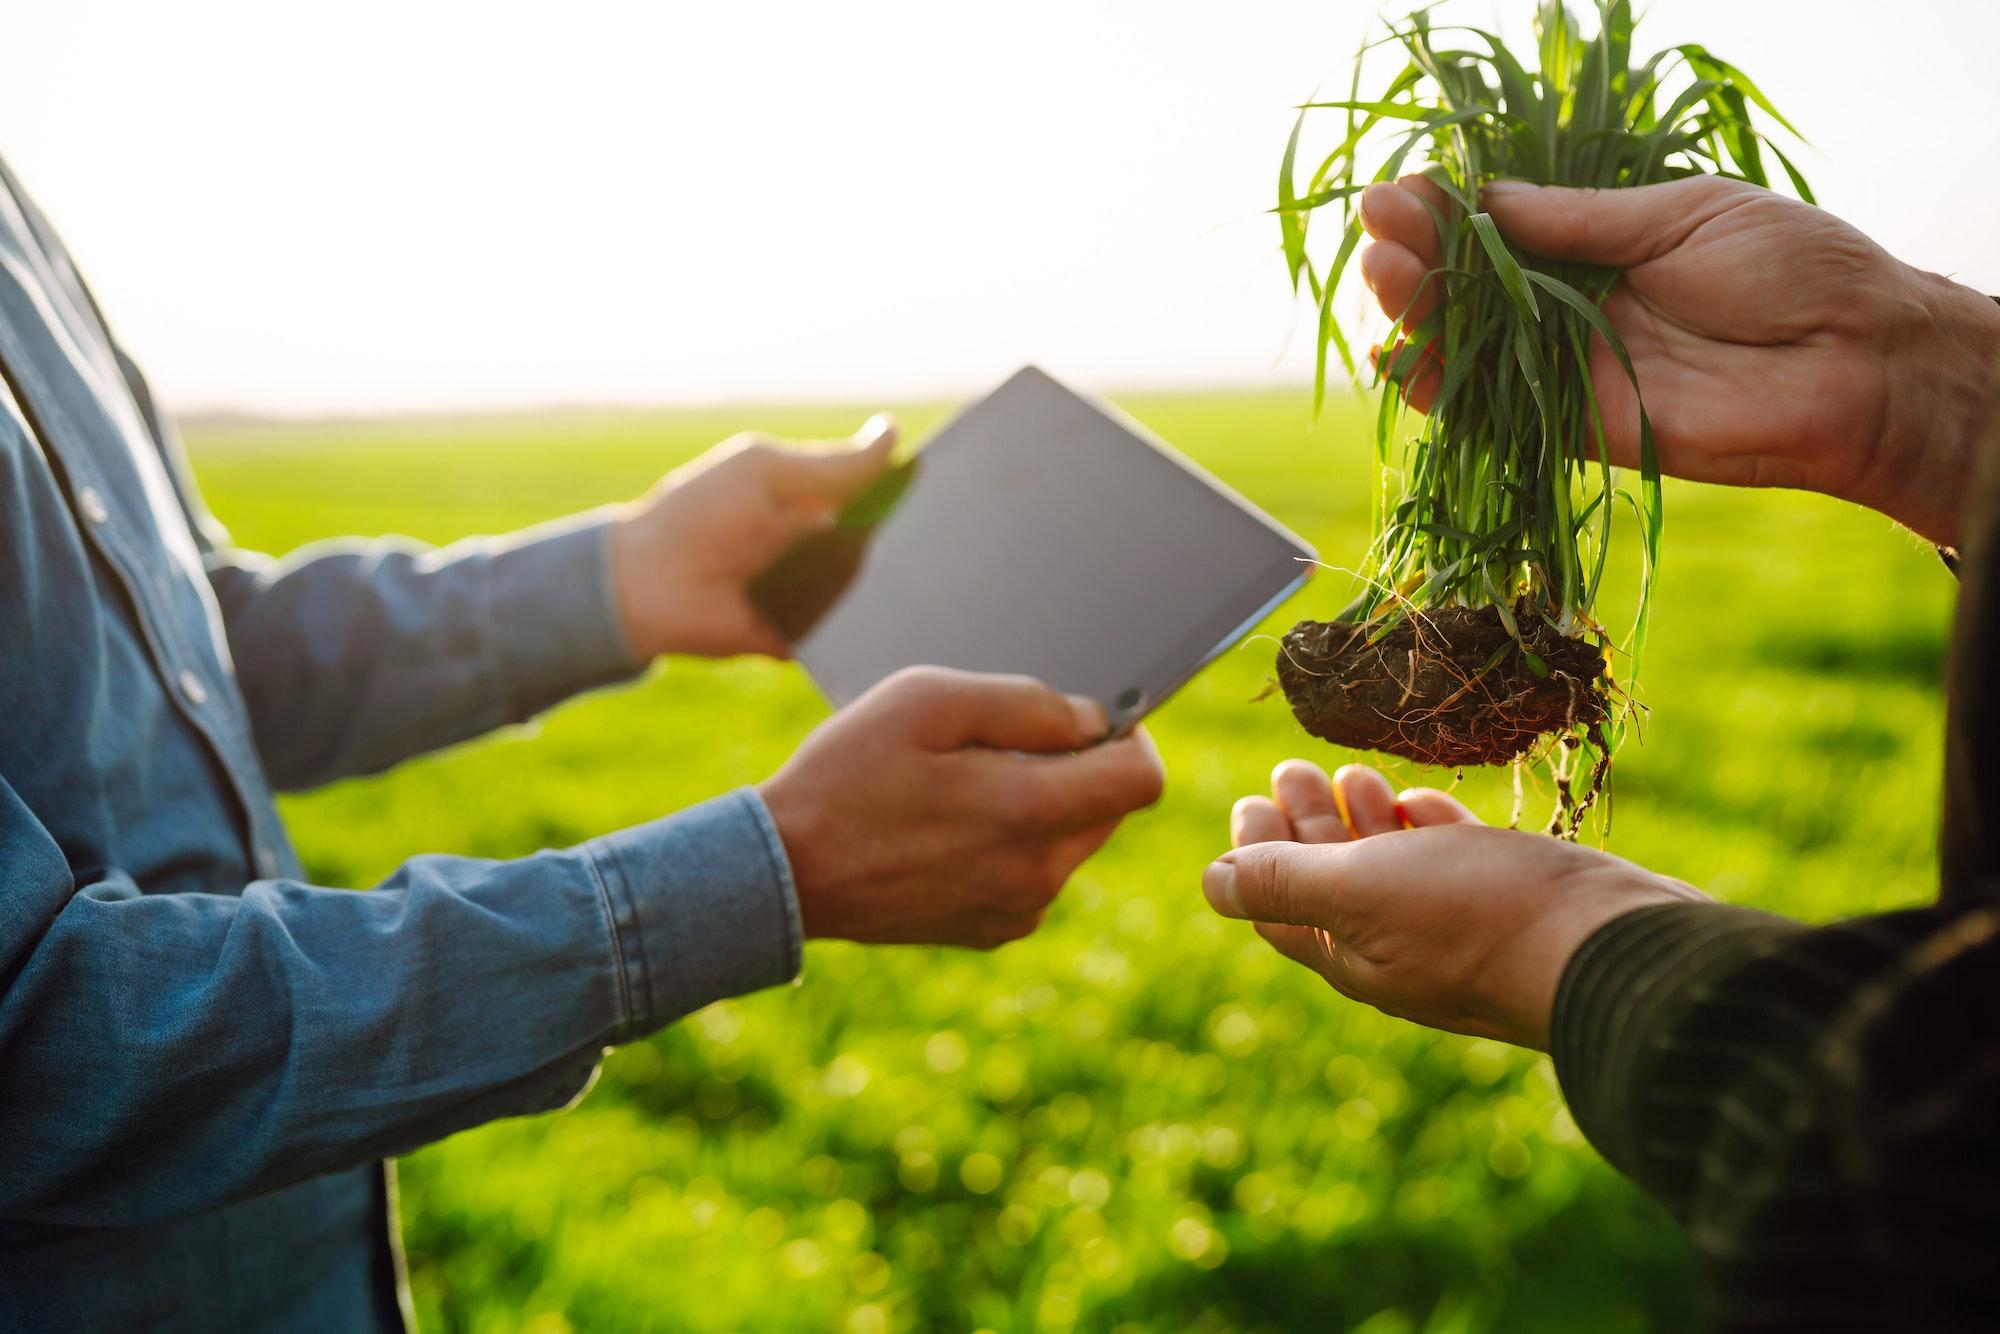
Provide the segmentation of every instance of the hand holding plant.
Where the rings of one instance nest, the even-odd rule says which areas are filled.
[[[1602,309],[1632,357],[1664,473],[1700,482],[1812,489],[1877,509],[1941,545],[1957,542],[1959,501],[1969,480],[1970,446],[2000,344],[2000,305],[1969,288],[1902,263],[1857,230],[1823,210],[1735,179],[1699,177],[1623,190],[1582,190],[1502,180],[1486,187],[1479,200],[1507,240],[1532,255],[1623,270]],[[1443,263],[1431,212],[1450,204],[1427,178],[1371,185],[1359,198],[1359,218],[1372,242],[1359,253],[1360,271],[1386,314],[1422,321],[1437,308],[1427,277]],[[1589,364],[1613,466],[1640,465],[1639,401],[1631,380],[1604,340],[1596,339]],[[1439,368],[1428,367],[1410,384],[1409,403],[1427,413],[1442,379]]]
[[[1656,257],[1584,230],[1583,258],[1550,260],[1506,238],[1485,196],[1496,183],[1516,180],[1610,192],[1682,182],[1690,203],[1722,199],[1722,188],[1689,180],[1725,174],[1761,186],[1774,159],[1804,199],[1811,193],[1759,122],[1790,128],[1750,78],[1704,48],[1687,44],[1639,59],[1630,0],[1596,0],[1597,32],[1590,37],[1560,0],[1538,5],[1533,71],[1490,31],[1438,22],[1436,5],[1417,10],[1359,56],[1348,97],[1305,105],[1281,163],[1276,214],[1292,279],[1313,297],[1319,316],[1320,399],[1329,350],[1352,370],[1349,342],[1334,314],[1335,297],[1367,226],[1398,230],[1402,249],[1373,251],[1363,271],[1387,303],[1404,294],[1389,352],[1378,360],[1376,538],[1361,569],[1362,593],[1332,622],[1304,621],[1283,638],[1277,678],[1305,730],[1330,742],[1451,766],[1547,760],[1559,799],[1550,832],[1573,836],[1603,787],[1630,700],[1625,688],[1636,671],[1662,526],[1661,465],[1643,394],[1651,390],[1608,311],[1621,292],[1619,265]],[[1630,523],[1641,561],[1638,617],[1622,645],[1594,616],[1615,537]],[[1308,119],[1329,114],[1338,140],[1305,175],[1300,151]],[[1403,65],[1374,97],[1360,91],[1375,48],[1400,49]],[[1623,431],[1638,478],[1629,486],[1595,442]],[[1430,158],[1421,186],[1385,193],[1420,149]],[[1311,244],[1329,213],[1339,218],[1330,256]],[[1402,410],[1421,400],[1429,415],[1406,436]],[[1607,359],[1623,380],[1609,400],[1599,394]]]

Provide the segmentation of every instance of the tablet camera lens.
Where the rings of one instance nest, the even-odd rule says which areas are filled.
[[[1133,687],[1124,691],[1116,701],[1117,707],[1121,714],[1131,714],[1136,712],[1145,704],[1146,694],[1141,688]]]

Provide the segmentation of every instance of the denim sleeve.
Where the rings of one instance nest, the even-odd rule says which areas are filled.
[[[202,502],[174,422],[159,409],[140,367],[113,346],[124,381],[161,456],[208,569],[261,761],[274,787],[289,791],[386,768],[406,758],[524,719],[580,691],[630,678],[643,666],[626,639],[613,602],[607,517],[590,513],[504,538],[473,538],[440,550],[397,538],[319,543],[280,561],[231,547],[227,532]]]
[[[320,543],[281,561],[226,548],[210,550],[206,560],[260,756],[275,787],[292,790],[387,767],[403,759],[528,717],[578,691],[628,678],[641,667],[618,621],[610,590],[608,518],[587,514],[502,539],[475,538],[436,550],[398,539]]]
[[[419,856],[370,892],[330,890],[282,880],[253,882],[240,895],[150,894],[117,868],[75,872],[33,812],[0,780],[0,1204],[0,1218],[64,1225],[129,1226],[194,1211],[413,1148],[486,1120],[562,1107],[586,1089],[604,1045],[642,1036],[712,1000],[785,981],[799,968],[799,923],[783,849],[758,796],[747,789],[576,848],[506,862]]]

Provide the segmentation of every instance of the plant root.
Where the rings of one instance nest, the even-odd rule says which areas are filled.
[[[1276,663],[1279,681],[1298,721],[1310,734],[1337,745],[1385,752],[1431,766],[1504,765],[1530,752],[1545,735],[1587,735],[1599,752],[1587,795],[1565,800],[1557,820],[1576,828],[1603,786],[1608,757],[1602,725],[1611,713],[1603,649],[1590,640],[1563,635],[1524,605],[1518,618],[1519,638],[1510,631],[1497,608],[1440,607],[1404,614],[1385,630],[1381,622],[1301,622],[1284,636]]]

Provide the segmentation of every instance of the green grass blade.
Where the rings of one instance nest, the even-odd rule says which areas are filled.
[[[1305,244],[1305,220],[1299,216],[1298,200],[1294,197],[1296,155],[1305,120],[1305,112],[1300,112],[1296,119],[1285,149],[1279,173],[1277,212],[1280,216],[1281,240],[1294,294],[1298,289],[1299,277],[1306,263]]]
[[[1493,264],[1496,276],[1524,319],[1538,323],[1540,318],[1539,306],[1530,290],[1526,274],[1507,246],[1490,214],[1482,212],[1471,215],[1467,220]]]

